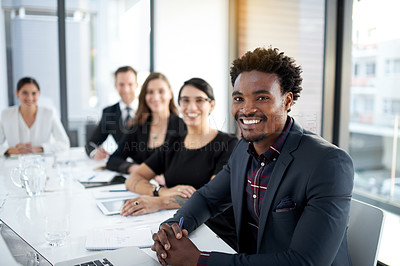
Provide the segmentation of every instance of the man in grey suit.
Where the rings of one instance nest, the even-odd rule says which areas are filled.
[[[295,65],[294,60],[275,49],[258,48],[234,61],[230,74],[234,89],[232,95],[233,102],[232,112],[241,131],[242,137],[232,154],[228,164],[218,173],[214,179],[197,191],[173,217],[161,225],[159,232],[153,235],[154,244],[152,249],[156,251],[159,261],[164,265],[230,265],[352,265],[348,251],[346,230],[352,193],[354,171],[352,161],[348,154],[315,134],[304,129],[288,114],[292,106],[301,94],[301,68]],[[238,241],[237,254],[226,254],[218,252],[202,252],[186,236],[205,221],[229,207],[233,206]],[[183,217],[182,231],[177,223]]]

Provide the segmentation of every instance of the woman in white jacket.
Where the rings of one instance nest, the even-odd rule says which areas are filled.
[[[25,77],[18,81],[16,94],[20,101],[20,105],[10,107],[2,111],[0,122],[0,155],[38,153],[42,152],[49,153],[67,150],[70,145],[69,139],[60,121],[55,115],[52,109],[36,105],[40,95],[40,89],[38,83],[33,78]]]

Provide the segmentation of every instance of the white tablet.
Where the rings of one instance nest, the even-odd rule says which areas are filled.
[[[121,210],[127,200],[134,198],[132,197],[128,197],[126,198],[121,198],[107,199],[97,200],[96,203],[100,210],[106,215],[113,215],[120,214]]]

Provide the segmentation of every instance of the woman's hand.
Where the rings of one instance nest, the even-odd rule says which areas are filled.
[[[40,153],[44,151],[43,148],[44,147],[38,146],[34,146],[36,147],[31,147],[31,152],[34,153]]]
[[[124,205],[121,211],[121,215],[124,216],[132,215],[134,216],[155,212],[161,209],[162,209],[162,198],[157,197],[153,197],[139,196],[141,197],[134,198],[127,201]]]
[[[178,185],[171,188],[161,188],[159,191],[159,195],[164,197],[165,196],[179,196],[186,199],[190,198],[191,196],[196,190],[194,187],[187,185]]]
[[[8,149],[5,154],[10,155],[20,154],[19,150],[15,147],[12,147]]]
[[[18,151],[18,154],[25,154],[32,153],[32,147],[31,143],[20,143],[15,146],[15,147]]]
[[[31,143],[20,143],[13,147],[9,148],[6,153],[7,154],[21,154],[38,153],[43,152],[43,148],[41,146],[37,146],[33,147]]]

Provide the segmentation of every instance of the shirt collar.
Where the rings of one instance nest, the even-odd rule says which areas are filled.
[[[126,111],[126,107],[129,105],[126,105],[123,101],[119,101],[119,106],[121,111]],[[131,109],[132,110],[134,110],[133,105],[133,101],[129,106]]]
[[[288,117],[285,126],[282,132],[276,141],[270,146],[268,150],[259,156],[255,150],[254,146],[252,142],[249,142],[248,148],[247,152],[253,157],[258,160],[267,161],[271,162],[279,157],[280,153],[285,142],[287,138],[289,132],[293,124],[293,120],[294,119],[289,116]]]

